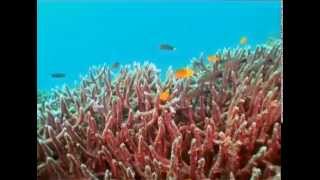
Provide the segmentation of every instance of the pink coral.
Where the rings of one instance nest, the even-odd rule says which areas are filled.
[[[276,45],[272,49],[262,46],[253,51],[244,49],[226,50],[220,53],[222,61],[216,64],[205,65],[202,56],[194,62],[192,67],[196,73],[195,77],[185,80],[175,80],[172,70],[167,73],[168,82],[173,82],[172,93],[173,98],[164,104],[160,103],[159,96],[166,84],[161,83],[156,67],[149,63],[122,67],[120,73],[112,82],[111,70],[104,66],[93,68],[88,77],[83,79],[79,88],[59,90],[52,95],[51,101],[39,106],[38,120],[41,124],[38,129],[38,147],[37,151],[38,171],[38,179],[192,179],[196,180],[211,179],[267,179],[280,176],[281,126],[281,106],[280,102],[282,49],[280,45]]]

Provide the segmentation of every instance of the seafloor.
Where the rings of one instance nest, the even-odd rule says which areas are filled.
[[[223,50],[218,52],[222,61],[215,63],[208,62],[203,54],[198,58],[194,58],[189,67],[193,70],[194,74],[191,78],[176,79],[174,70],[168,69],[165,82],[160,82],[160,75],[154,64],[149,63],[126,65],[121,67],[119,75],[113,76],[111,70],[108,66],[101,66],[92,68],[86,77],[82,79],[79,87],[71,89],[67,87],[48,93],[42,92],[38,94],[37,133],[37,174],[39,180],[52,179],[74,180],[87,179],[182,179],[191,179],[196,180],[213,179],[217,180],[228,179],[243,180],[280,179],[281,160],[281,99],[282,45],[279,41],[269,46],[262,44],[255,49],[241,48]],[[166,88],[170,88],[170,99],[165,102],[160,102],[159,95]]]

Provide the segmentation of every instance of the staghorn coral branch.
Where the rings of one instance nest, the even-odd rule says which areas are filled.
[[[82,173],[84,176],[84,177],[89,178],[93,180],[99,180],[87,167],[85,164],[81,164],[80,168]]]
[[[50,157],[47,157],[46,163],[47,163],[49,169],[53,171],[50,172],[52,172],[56,175],[58,179],[61,179],[67,176],[66,172],[63,169],[60,165],[60,164]]]
[[[112,174],[108,169],[106,169],[104,177],[104,180],[111,180]]]
[[[250,180],[258,180],[261,175],[261,170],[257,168],[253,167],[252,172],[252,176],[251,174]]]
[[[70,170],[69,172],[74,174],[76,178],[80,178],[81,176],[80,165],[80,161],[73,156],[73,155],[68,153],[67,156],[67,157],[70,162]]]

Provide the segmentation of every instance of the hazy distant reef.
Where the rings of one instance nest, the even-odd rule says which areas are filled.
[[[38,121],[37,156],[38,168],[37,172],[39,180],[52,179],[185,179],[201,180],[206,179],[234,179],[238,180],[280,178],[281,124],[281,84],[282,62],[282,47],[279,41],[269,46],[262,45],[253,50],[248,48],[226,49],[217,53],[220,60],[216,62],[207,61],[203,54],[198,58],[194,58],[188,69],[192,72],[192,76],[187,78],[177,78],[174,70],[168,69],[165,83],[160,81],[159,72],[153,64],[147,63],[121,66],[119,75],[113,76],[110,68],[106,66],[93,67],[87,76],[82,79],[78,88],[71,89],[67,87],[50,93],[50,95],[40,94],[38,98]],[[160,100],[160,95],[166,91],[165,100]]]

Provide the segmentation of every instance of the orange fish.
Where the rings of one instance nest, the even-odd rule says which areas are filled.
[[[166,90],[165,91],[161,93],[159,97],[162,102],[165,102],[169,100],[170,96],[169,90],[168,89]]]
[[[241,37],[240,40],[240,45],[244,45],[248,43],[248,39],[245,35],[244,37]]]
[[[211,55],[209,56],[208,57],[208,61],[213,62],[215,63],[220,62],[221,58],[219,56],[215,55]]]
[[[188,78],[192,76],[193,76],[194,73],[192,69],[186,68],[182,68],[184,69],[180,69],[176,71],[175,75],[177,79]]]

